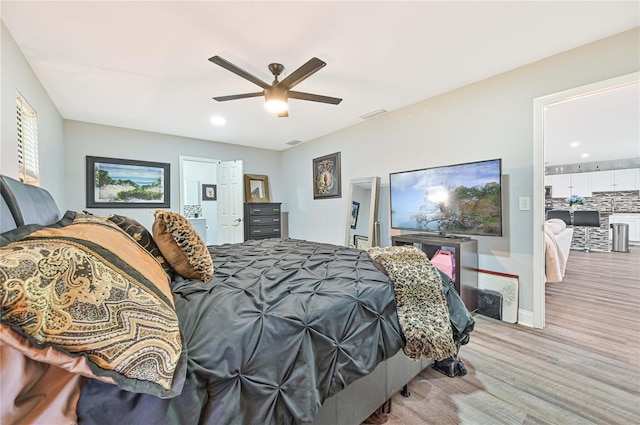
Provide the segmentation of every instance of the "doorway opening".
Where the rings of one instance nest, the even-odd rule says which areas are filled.
[[[214,159],[180,156],[180,214],[187,218],[202,237],[206,245],[217,245],[227,243],[235,243],[244,241],[243,214],[243,205],[244,195],[242,181],[242,160],[224,161]]]
[[[545,158],[545,112],[547,108],[553,105],[607,92],[611,90],[640,83],[640,72],[630,74],[560,92],[534,99],[533,185],[533,208],[534,212],[533,221],[534,234],[533,241],[533,328],[545,328],[545,279],[544,270],[545,265],[544,240],[545,204],[545,186],[544,182]]]

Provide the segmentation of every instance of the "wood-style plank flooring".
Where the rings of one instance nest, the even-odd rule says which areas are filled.
[[[411,397],[394,396],[392,409],[387,425],[459,424],[474,425],[515,424],[581,424],[640,424],[640,247],[634,246],[631,253],[571,251],[564,282],[546,285],[546,328],[541,330],[510,324],[476,315],[477,324],[469,343],[462,347],[460,355],[469,372],[465,377],[450,378],[428,368],[410,382]]]

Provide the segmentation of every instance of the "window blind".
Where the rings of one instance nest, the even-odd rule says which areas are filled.
[[[39,167],[38,144],[38,135],[37,114],[25,99],[18,93],[17,100],[17,125],[19,177],[21,181],[31,184],[39,184]]]

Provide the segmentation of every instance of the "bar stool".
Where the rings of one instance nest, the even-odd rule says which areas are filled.
[[[547,210],[546,220],[550,219],[555,218],[563,220],[566,224],[566,225],[570,225],[572,224],[570,211],[568,210],[549,210],[548,212]]]
[[[573,212],[573,222],[574,226],[581,226],[586,227],[585,232],[586,236],[585,247],[585,252],[590,252],[590,227],[601,227],[599,211],[595,210],[581,210]]]

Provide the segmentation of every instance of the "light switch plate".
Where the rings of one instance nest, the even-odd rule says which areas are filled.
[[[523,211],[527,211],[530,210],[530,198],[528,197],[520,197],[519,200],[519,210]]]

